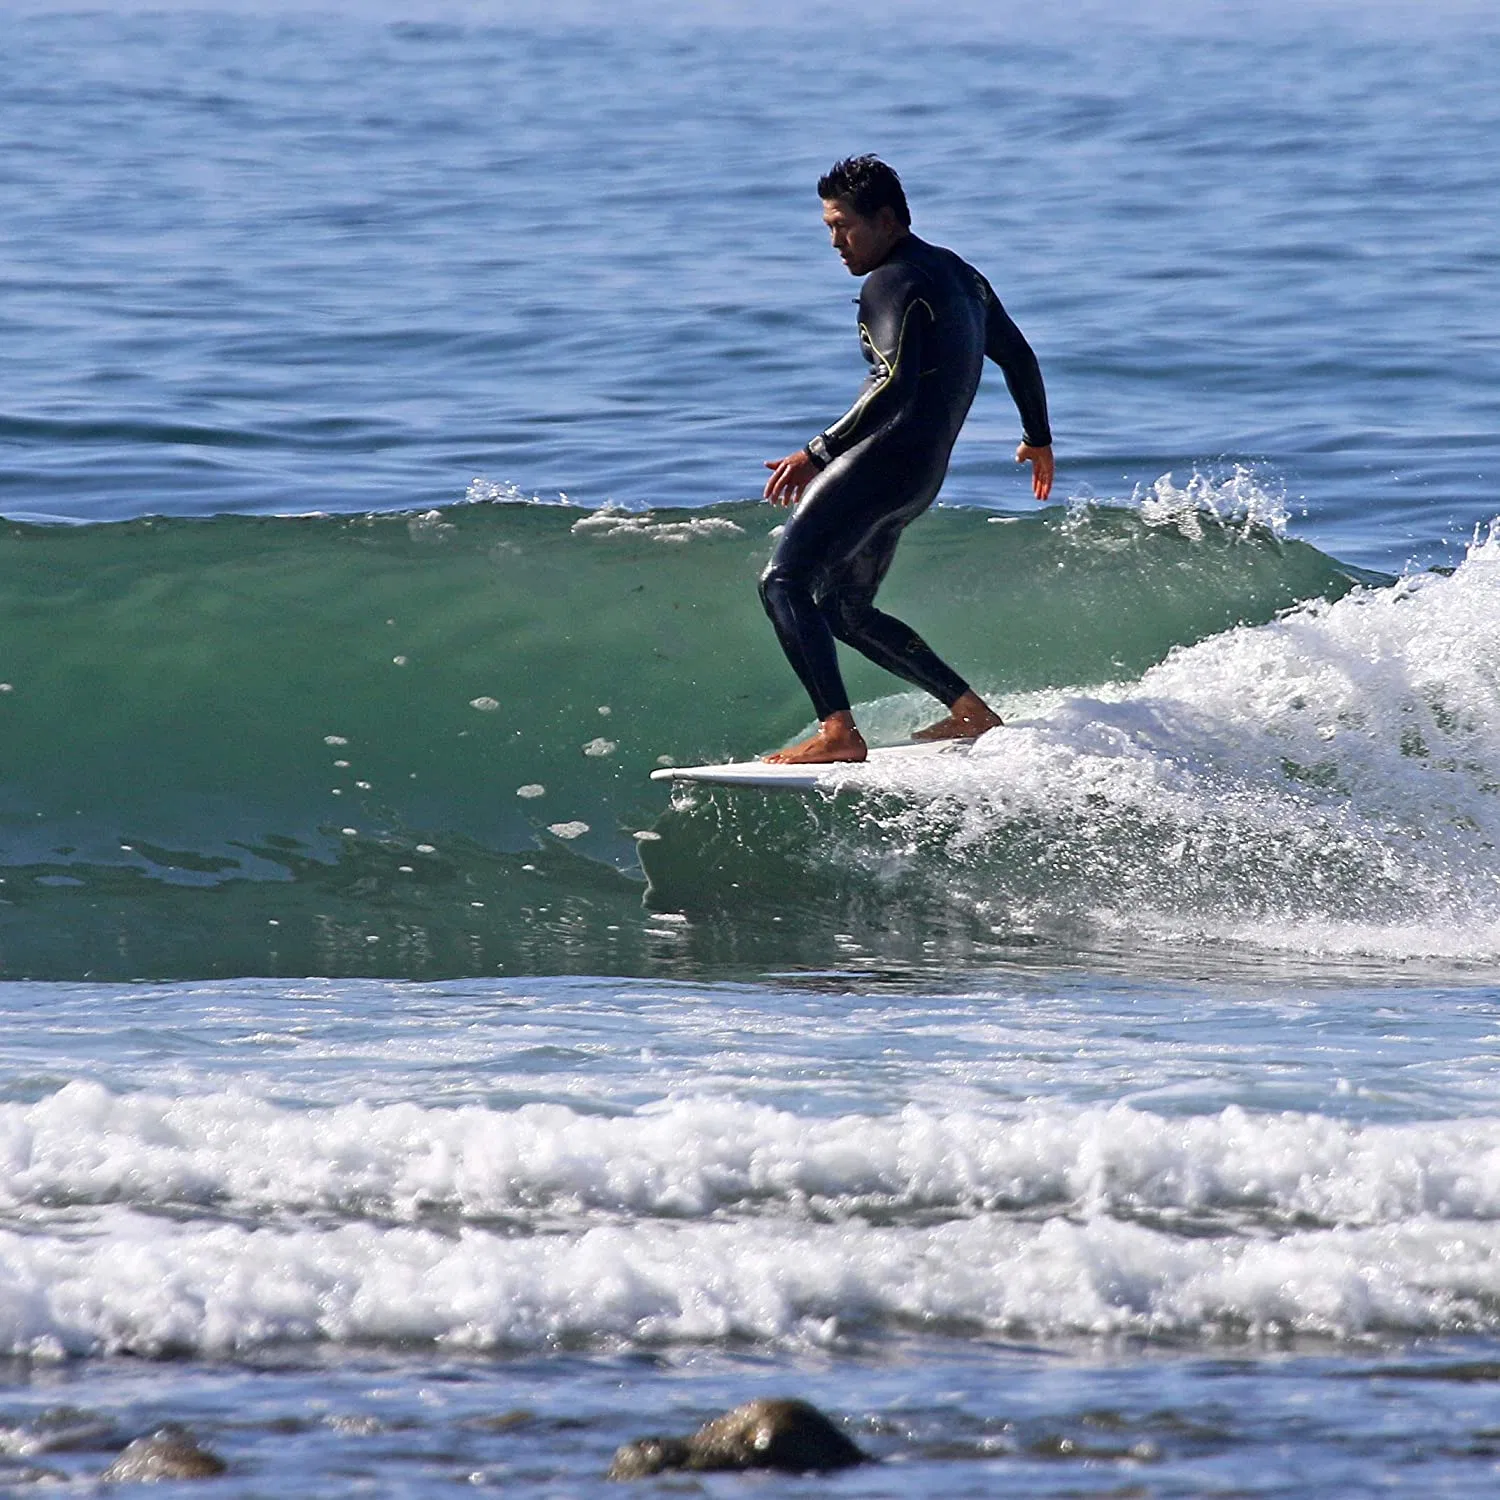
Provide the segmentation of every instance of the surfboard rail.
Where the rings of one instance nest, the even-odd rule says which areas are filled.
[[[964,739],[927,742],[913,742],[872,748],[864,762],[840,762],[804,765],[787,765],[759,760],[712,765],[659,767],[650,773],[652,781],[801,792],[878,786],[889,781],[890,773],[907,764],[916,766],[940,757],[966,757],[975,741]]]

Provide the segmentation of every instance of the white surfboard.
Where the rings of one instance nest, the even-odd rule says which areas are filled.
[[[968,739],[931,742],[915,742],[871,749],[866,762],[790,765],[757,761],[686,767],[668,766],[650,772],[652,780],[801,792],[847,788],[856,789],[890,784],[892,777],[908,764],[916,769],[938,757],[966,757],[974,742]]]

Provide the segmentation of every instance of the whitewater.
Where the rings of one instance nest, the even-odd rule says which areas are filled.
[[[935,1013],[902,1005],[865,1016],[829,999],[802,1013],[800,1046],[787,1049],[768,995],[642,989],[615,996],[501,992],[520,1024],[501,1028],[472,990],[427,992],[455,1013],[414,1059],[365,1025],[336,1068],[294,1106],[175,1065],[172,1092],[78,1081],[0,1110],[0,1202],[12,1227],[0,1239],[0,1323],[9,1353],[44,1360],[105,1353],[221,1355],[292,1343],[422,1342],[470,1350],[754,1343],[790,1349],[844,1347],[925,1326],[998,1337],[1183,1336],[1238,1345],[1301,1335],[1353,1340],[1382,1334],[1494,1331],[1500,1129],[1492,1078],[1472,1059],[1449,1058],[1446,1085],[1467,1094],[1468,1113],[1425,1119],[1380,1091],[1304,1078],[1279,1101],[1241,1093],[1276,1052],[1274,1027],[1220,1052],[1216,1085],[1190,1105],[1202,1055],[1155,1060],[1148,1044],[1116,1032],[1129,1005],[1094,1009],[1095,1055],[1068,1069],[1048,1058],[1081,1019],[1029,1015],[1001,992],[950,997]],[[305,1023],[311,998],[261,983],[252,1002],[232,991],[200,992],[191,1019],[242,1059],[273,1044],[288,1051],[287,1083],[330,1053]],[[412,1077],[480,1026],[493,1038],[460,1066],[473,1076],[449,1103],[420,1104],[402,1095]],[[886,1053],[875,1082],[831,1095],[805,1067],[820,1051],[854,1043]],[[348,1089],[350,1052],[374,1045],[392,1071],[381,1100],[326,1102]],[[246,1029],[301,1004],[305,1024],[270,1034]],[[1079,1104],[1078,1082],[1100,1097],[1133,1074],[1127,1099]],[[1350,1006],[1324,1041],[1332,1055],[1355,1017]],[[485,1080],[498,1065],[512,1081],[507,1102]],[[390,991],[365,997],[376,1008],[403,1003]],[[595,1017],[582,1037],[574,1006]]]
[[[1135,682],[1102,685],[1087,693],[1034,694],[1000,701],[1008,725],[981,738],[969,755],[861,777],[889,794],[829,863],[864,865],[883,879],[904,859],[936,866],[949,893],[963,884],[987,912],[1010,908],[1010,923],[1042,895],[1052,913],[1070,905],[1089,919],[1179,938],[1211,938],[1313,951],[1493,959],[1499,938],[1500,684],[1500,539],[1492,526],[1451,576],[1425,575],[1296,608],[1262,627],[1240,627],[1172,652]]]

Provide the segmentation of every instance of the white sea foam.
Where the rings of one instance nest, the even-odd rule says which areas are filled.
[[[512,504],[577,508],[564,492],[559,492],[555,498],[550,498],[528,493],[512,482],[497,483],[482,476],[476,476],[470,481],[464,500],[471,504]]]
[[[1265,626],[1238,628],[1175,652],[1136,682],[1006,706],[1008,726],[981,739],[971,755],[891,774],[901,803],[878,814],[885,836],[876,857],[934,849],[980,872],[972,892],[1004,898],[1036,888],[1113,921],[1304,947],[1312,936],[1346,950],[1366,948],[1485,957],[1500,946],[1500,540],[1500,529],[1475,544],[1453,577],[1428,575],[1302,607]]]
[[[731,535],[743,535],[743,527],[723,517],[701,516],[682,521],[664,521],[656,519],[651,513],[638,513],[607,507],[590,514],[575,522],[571,529],[574,534],[614,537],[641,537],[658,542],[681,544],[697,538]]]
[[[109,1350],[226,1352],[284,1340],[419,1340],[469,1348],[748,1339],[764,1343],[824,1343],[861,1330],[956,1327],[1025,1335],[1167,1334],[1203,1339],[1290,1330],[1349,1338],[1373,1331],[1500,1331],[1500,1117],[1362,1125],[1305,1113],[1166,1116],[1132,1108],[1032,1104],[814,1116],[732,1098],[672,1098],[612,1117],[544,1103],[511,1108],[349,1104],[302,1110],[236,1092],[171,1097],[74,1082],[36,1103],[0,1106],[0,1295],[0,1350],[44,1356]]]
[[[1255,1114],[1236,1107],[1208,1116],[1167,1117],[1123,1106],[1087,1109],[1040,1107],[1002,1115],[908,1107],[895,1114],[816,1118],[732,1099],[681,1099],[615,1117],[545,1103],[510,1110],[355,1104],[301,1111],[240,1094],[171,1097],[149,1093],[119,1095],[79,1081],[32,1105],[0,1105],[0,1205],[12,1213],[88,1203],[221,1204],[237,1212],[321,1210],[414,1220],[433,1211],[477,1220],[535,1210],[699,1218],[748,1207],[796,1216],[1045,1210],[1083,1214],[1218,1215],[1233,1223],[1399,1224],[1419,1217],[1500,1222],[1500,1118],[1362,1126],[1307,1113]]]
[[[958,1327],[1019,1334],[1169,1334],[1202,1337],[1294,1331],[1349,1337],[1372,1331],[1449,1332],[1500,1327],[1500,1225],[1457,1227],[1439,1222],[1305,1232],[1279,1239],[1189,1239],[1110,1219],[1026,1223],[989,1215],[922,1228],[855,1222],[812,1226],[760,1221],[599,1225],[577,1233],[510,1237],[470,1227],[451,1235],[424,1229],[353,1224],[330,1229],[176,1226],[122,1208],[100,1210],[88,1236],[62,1238],[0,1233],[0,1349],[40,1356],[125,1350],[149,1354],[183,1350],[226,1352],[286,1340],[429,1340],[456,1347],[547,1346],[561,1341],[672,1342],[745,1338],[768,1343],[833,1341],[843,1333],[904,1327]]]

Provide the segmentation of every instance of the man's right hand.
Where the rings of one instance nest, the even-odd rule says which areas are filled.
[[[1033,471],[1032,478],[1034,495],[1040,501],[1045,501],[1050,494],[1054,477],[1054,460],[1051,446],[1041,447],[1023,443],[1017,448],[1016,459],[1018,463],[1031,462]]]
[[[820,471],[817,465],[804,449],[775,461],[766,461],[764,466],[773,471],[764,488],[764,498],[777,505],[788,506],[796,504],[803,492]]]

